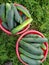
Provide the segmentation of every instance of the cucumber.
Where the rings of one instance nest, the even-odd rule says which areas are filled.
[[[14,20],[14,29],[17,25],[17,24]]]
[[[20,43],[20,47],[27,51],[28,52],[32,54],[39,55],[43,54],[43,50],[40,48],[36,48],[30,44],[27,43],[21,40]]]
[[[31,43],[32,46],[39,48],[41,45],[40,43]]]
[[[14,5],[12,3],[13,12],[14,10],[15,19],[18,23],[22,23],[22,19],[18,11]]]
[[[14,13],[12,9],[8,11],[7,16],[7,20],[8,26],[10,30],[13,29],[14,25],[14,20],[13,19]]]
[[[11,8],[11,4],[10,3],[6,3],[6,12],[8,12]]]
[[[22,40],[29,43],[29,42],[40,43],[47,42],[48,41],[47,38],[23,38]]]
[[[11,5],[9,6],[10,8],[6,13],[6,18],[9,29],[9,30],[13,29],[14,25],[14,11],[12,10],[12,6]]]
[[[36,34],[29,34],[24,37],[26,38],[30,38],[28,37],[35,38],[42,37]]]
[[[23,23],[26,19],[26,17],[23,13],[22,15]]]
[[[30,23],[31,23],[33,19],[31,18],[26,20],[22,23],[22,24],[13,29],[11,32],[14,34],[20,31],[26,26]]]
[[[39,60],[37,60],[31,59],[22,54],[20,54],[21,59],[28,64],[37,65],[41,64],[42,62]]]
[[[5,19],[5,4],[4,3],[0,5],[0,17],[4,23]]]
[[[8,27],[6,23],[4,22],[2,22],[2,26],[8,30]]]
[[[41,48],[45,50],[46,50],[46,47],[44,43],[42,45],[41,43]]]
[[[21,5],[17,5],[16,8],[22,12],[28,17],[31,18],[31,16],[28,10],[22,6]]]
[[[44,56],[43,55],[39,55],[38,57],[38,55],[34,55],[30,53],[28,53],[28,52],[21,48],[19,48],[19,52],[25,55],[26,56],[31,58],[34,59],[38,60],[43,59]]]

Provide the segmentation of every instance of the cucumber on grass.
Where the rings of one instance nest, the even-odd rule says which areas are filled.
[[[22,54],[20,54],[21,59],[28,64],[34,65],[38,65],[42,63],[40,60],[36,60],[29,58],[26,56]]]
[[[15,18],[15,19],[18,23],[22,23],[22,19],[18,11],[14,5],[15,4],[11,4],[14,12]]]
[[[31,18],[31,16],[28,10],[22,6],[21,5],[17,5],[16,8],[22,12],[28,17]]]
[[[48,41],[47,38],[23,38],[22,40],[27,42],[30,43],[28,42],[40,43],[47,42]]]
[[[18,32],[24,28],[26,26],[31,23],[33,19],[31,18],[26,20],[22,23],[22,24],[13,29],[11,32],[14,34]]]
[[[24,54],[24,55],[33,59],[34,59],[38,60],[43,59],[44,55],[35,55],[30,53],[26,51],[20,47],[19,49],[20,53]]]
[[[43,50],[40,48],[36,48],[30,44],[27,43],[21,40],[20,43],[20,47],[27,51],[28,52],[32,54],[39,55],[43,54]]]

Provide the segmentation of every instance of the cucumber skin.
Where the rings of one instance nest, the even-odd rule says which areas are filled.
[[[33,46],[38,48],[42,45],[40,43],[29,43]]]
[[[13,20],[14,19],[14,11],[12,10],[12,6],[9,4],[9,7],[6,5],[6,7],[8,7],[9,9],[6,8],[6,20],[7,20],[7,24],[8,24],[9,30],[13,29],[14,26],[14,20]],[[10,7],[10,8],[9,7]]]
[[[41,48],[45,50],[46,50],[46,48],[45,44],[41,44]]]
[[[29,58],[22,54],[20,54],[21,59],[25,62],[29,64],[36,65],[42,64],[41,63],[41,61],[39,60],[34,60]]]
[[[21,40],[28,42],[40,43],[43,43],[48,41],[47,38],[24,38]]]
[[[8,19],[7,20],[8,26],[10,30],[13,29],[14,25],[14,21],[13,18],[14,14],[12,10],[9,10],[8,17],[7,16]]]
[[[31,18],[29,19],[28,19],[25,21],[20,25],[13,29],[11,32],[14,34],[20,31],[21,30],[26,26],[31,23],[33,19]]]
[[[27,17],[23,14],[22,15],[23,23],[25,21]]]
[[[5,19],[5,4],[4,3],[0,5],[0,17],[4,23]]]
[[[32,45],[25,42],[21,40],[20,43],[20,47],[27,51],[28,52],[32,54],[39,55],[43,54],[43,50],[40,48],[36,48],[32,46]]]
[[[43,55],[37,56],[39,55],[34,55],[30,53],[28,53],[28,52],[21,48],[19,48],[19,52],[23,54],[28,57],[29,57],[33,59],[39,60],[43,59],[44,56]]]
[[[22,6],[21,5],[17,5],[17,7],[16,8],[24,13],[27,17],[31,18],[31,16],[28,10]]]
[[[21,24],[22,23],[22,19],[18,11],[14,5],[15,4],[11,4],[14,12],[15,18],[16,21]]]
[[[35,38],[42,37],[36,34],[29,34],[24,37],[26,38]]]
[[[5,22],[2,22],[2,26],[8,30],[8,27]]]

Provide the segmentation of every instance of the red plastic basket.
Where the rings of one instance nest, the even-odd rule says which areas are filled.
[[[0,29],[2,30],[9,35],[11,35],[13,34],[2,26],[2,20],[0,18]],[[30,26],[30,24],[28,24],[24,29],[19,32],[18,31],[15,35],[21,34],[28,30]],[[18,4],[14,3],[15,6],[17,6],[21,4]],[[22,15],[22,12],[20,12],[20,15]],[[23,7],[25,8],[24,5]],[[21,5],[21,6],[22,6],[23,5]]]
[[[35,34],[39,35],[43,38],[45,38],[45,36],[41,33],[38,31],[34,30],[31,30],[27,31],[20,36],[16,43],[16,54],[20,62],[21,62],[25,65],[29,65],[23,61],[20,57],[20,54],[18,48],[19,50],[19,43],[20,41],[25,35],[30,34]],[[44,51],[44,58],[41,60],[43,63],[46,58],[48,53],[48,43],[46,42],[44,43],[46,47],[46,50],[42,50]]]

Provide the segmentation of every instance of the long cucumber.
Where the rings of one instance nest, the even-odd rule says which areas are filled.
[[[14,17],[14,10],[13,12],[12,8],[11,8],[7,11],[6,16],[6,18],[8,25],[10,31],[14,26],[14,19],[13,21]],[[9,6],[11,7],[11,5]]]
[[[33,19],[31,18],[26,20],[22,23],[22,24],[13,29],[11,32],[14,34],[17,32],[18,32],[24,28],[26,26],[31,23]]]
[[[15,16],[15,20],[19,23],[22,23],[22,19],[18,11],[14,5],[13,3],[12,6],[12,7],[14,11]]]
[[[31,16],[28,10],[22,6],[21,5],[17,5],[16,8],[24,13],[27,17],[31,18]]]
[[[35,38],[42,37],[36,34],[29,34],[24,37],[26,38]]]
[[[28,64],[37,65],[41,64],[41,62],[42,61],[38,60],[31,59],[22,54],[20,54],[21,59]]]
[[[0,5],[0,17],[4,23],[5,19],[5,4],[4,3]]]
[[[33,46],[38,48],[42,45],[40,43],[29,43]]]
[[[38,60],[43,59],[44,56],[42,55],[38,55],[40,56],[32,54],[26,51],[20,47],[19,49],[20,53],[24,54],[24,55],[33,59],[34,59]]]
[[[43,54],[43,50],[40,48],[36,48],[30,44],[27,43],[21,40],[20,43],[20,47],[27,51],[28,52],[32,54],[39,55]]]
[[[47,42],[48,41],[47,38],[23,38],[22,40],[27,42],[30,43],[28,42],[40,43]]]

